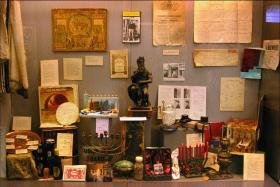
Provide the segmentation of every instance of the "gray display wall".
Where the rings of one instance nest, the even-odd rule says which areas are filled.
[[[38,130],[39,126],[38,97],[38,87],[40,83],[40,60],[53,59],[59,59],[60,80],[60,84],[64,84],[75,83],[79,85],[79,94],[80,106],[82,106],[82,95],[85,91],[91,94],[117,94],[120,98],[120,116],[126,115],[127,108],[130,102],[127,92],[127,87],[131,83],[130,79],[110,79],[109,50],[120,49],[129,49],[129,65],[130,75],[136,68],[136,59],[140,56],[145,56],[146,66],[153,74],[153,82],[150,86],[150,99],[153,106],[157,106],[157,95],[158,85],[162,84],[166,85],[171,84],[176,85],[203,86],[207,86],[207,113],[210,121],[228,121],[231,117],[250,118],[255,119],[257,114],[258,91],[259,83],[257,80],[246,80],[245,97],[245,112],[223,112],[219,111],[220,84],[220,77],[239,77],[240,67],[218,67],[194,68],[192,57],[192,51],[196,48],[236,48],[240,49],[240,60],[242,56],[242,49],[245,47],[261,47],[262,19],[263,4],[262,1],[253,1],[253,32],[251,44],[193,44],[193,1],[186,1],[186,46],[172,47],[163,46],[157,47],[152,45],[152,1],[21,1],[23,25],[25,26],[25,42],[28,59],[28,69],[30,89],[29,92],[29,99],[24,100],[20,96],[12,95],[12,115],[28,115],[32,116],[32,126],[34,130]],[[52,33],[51,10],[55,8],[104,8],[108,10],[107,33],[108,31],[108,52],[52,52]],[[63,74],[62,57],[83,57],[88,55],[102,55],[104,58],[104,66],[83,66],[83,81],[67,81],[63,80]],[[122,11],[126,10],[141,10],[141,43],[137,44],[122,44]],[[163,62],[178,62],[185,63],[185,81],[181,82],[167,82],[163,81],[162,67]],[[154,113],[152,118],[146,124],[146,130],[145,137],[146,145],[158,145],[158,136],[159,124]],[[162,49],[180,49],[180,56],[162,56]],[[79,127],[87,126],[87,120],[82,120]],[[119,123],[116,120],[114,124]]]

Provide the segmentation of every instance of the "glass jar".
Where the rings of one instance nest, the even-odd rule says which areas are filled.
[[[163,125],[170,126],[174,124],[175,124],[176,119],[176,115],[174,107],[172,105],[168,105],[164,107],[162,113],[162,121]]]
[[[143,166],[144,168],[143,163],[143,157],[141,156],[137,156],[135,160],[136,160],[136,162],[134,166],[134,179],[137,180],[143,180]]]

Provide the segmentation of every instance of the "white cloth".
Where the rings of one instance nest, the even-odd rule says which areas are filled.
[[[9,42],[8,35],[6,27],[6,18],[7,6],[7,2],[6,0],[2,0],[1,2],[0,0],[0,37],[0,59],[9,59]]]
[[[11,86],[11,91],[18,91],[18,89],[22,87],[26,90],[28,89],[28,81],[26,63],[26,58],[24,45],[23,30],[21,15],[20,2],[15,0],[14,1],[10,1],[10,21],[9,28],[10,50],[10,57],[11,69],[10,74]]]

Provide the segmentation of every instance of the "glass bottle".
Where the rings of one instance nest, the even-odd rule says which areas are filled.
[[[53,176],[55,180],[59,180],[62,179],[62,173],[63,173],[62,169],[61,158],[59,156],[59,152],[57,148],[56,148],[54,152],[54,154],[51,160],[51,161]]]
[[[34,153],[36,165],[38,173],[39,178],[40,177],[43,177],[44,160],[43,149],[43,148],[41,144],[38,145],[38,150]]]
[[[137,180],[143,180],[143,166],[144,168],[143,163],[143,158],[142,156],[138,156],[135,158],[136,162],[134,166],[134,179]]]
[[[45,157],[44,168],[48,168],[49,170],[49,174],[52,175],[53,175],[52,166],[52,158],[54,154],[54,152],[55,140],[53,139],[47,139],[44,147],[44,153]]]

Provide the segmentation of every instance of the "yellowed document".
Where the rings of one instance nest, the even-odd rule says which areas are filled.
[[[195,146],[203,143],[202,140],[203,140],[202,135],[201,133],[194,133],[192,134],[186,134],[186,143],[187,147],[192,146],[190,147],[195,147]]]
[[[252,1],[194,1],[194,42],[199,43],[251,43],[252,27]]]
[[[263,68],[269,69],[276,70],[279,64],[280,46],[280,40],[264,40],[263,43],[263,47],[265,50],[264,57],[264,61],[262,67]]]
[[[128,78],[128,50],[111,50],[110,53],[110,60],[111,74],[111,78]]]
[[[238,49],[195,49],[193,52],[193,60],[196,67],[211,66],[237,66],[239,61],[239,56]]]
[[[90,66],[102,66],[103,64],[103,56],[85,56],[85,65]]]
[[[59,85],[59,73],[58,64],[58,60],[42,60],[40,61],[41,77],[41,86],[52,86]]]
[[[71,133],[57,133],[57,147],[59,152],[59,156],[72,156],[73,144],[73,134]]]
[[[171,1],[153,1],[153,45],[157,46],[160,45],[168,45],[173,46],[180,45],[184,45],[186,40],[186,20],[185,1],[175,1],[169,0]]]
[[[82,58],[63,58],[63,65],[64,79],[67,80],[81,80],[83,79],[82,74],[83,76],[82,69]]]
[[[244,157],[243,174],[243,179],[246,180],[259,180],[263,181],[264,179],[264,153],[244,153]]]
[[[221,78],[220,91],[220,111],[244,111],[244,100],[245,84],[245,80],[241,78],[233,77],[223,77]]]
[[[13,116],[13,123],[12,130],[31,130],[31,117],[27,116]]]

